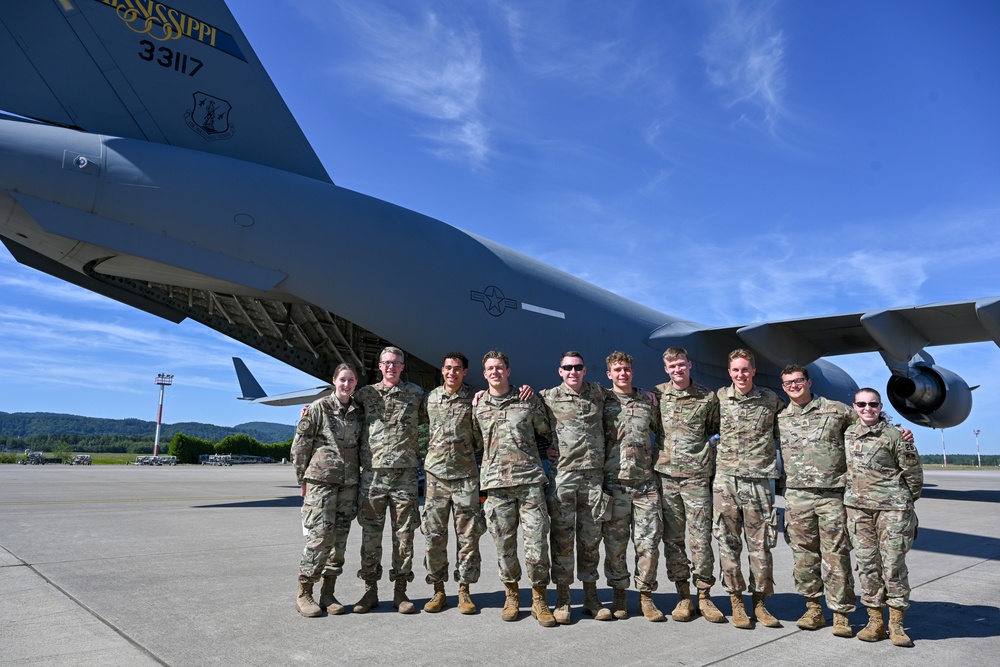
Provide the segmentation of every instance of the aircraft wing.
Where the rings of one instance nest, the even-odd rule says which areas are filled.
[[[723,350],[730,350],[739,346],[749,347],[780,367],[790,363],[807,364],[826,356],[878,351],[904,364],[928,346],[990,341],[1000,344],[1000,296],[973,301],[951,302],[809,318],[752,324],[741,326],[701,329],[678,330],[677,323],[671,323],[652,333],[650,341],[687,340],[701,347]]]
[[[143,140],[227,156],[281,169],[326,182],[331,180],[225,4],[220,0],[171,0],[169,4],[126,0],[35,0],[8,4],[0,18],[0,109],[14,114],[93,133]],[[207,183],[218,176],[206,173]]]

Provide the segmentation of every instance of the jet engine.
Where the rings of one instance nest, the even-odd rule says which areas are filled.
[[[935,364],[917,363],[910,362],[906,374],[894,373],[887,383],[887,399],[900,416],[918,425],[933,428],[950,428],[963,422],[972,410],[972,391],[964,379],[951,371]]]

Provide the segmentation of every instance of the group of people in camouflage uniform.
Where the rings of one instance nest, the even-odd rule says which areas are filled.
[[[635,551],[634,583],[640,594],[638,612],[651,621],[666,620],[653,601],[662,541],[668,579],[676,585],[678,601],[671,618],[690,622],[698,613],[716,624],[728,620],[710,599],[715,581],[712,536],[718,541],[722,584],[730,595],[733,625],[781,627],[764,603],[773,590],[772,557],[778,530],[771,481],[783,477],[786,486],[785,537],[793,550],[795,587],[807,602],[797,627],[813,630],[826,626],[819,598],[825,593],[836,637],[852,637],[848,614],[856,609],[849,550],[854,546],[869,623],[857,636],[868,642],[887,637],[882,607],[890,606],[889,635],[895,645],[912,646],[902,627],[909,596],[905,556],[917,531],[913,503],[920,495],[923,472],[910,434],[887,423],[877,391],[866,388],[857,392],[854,408],[812,394],[807,368],[789,365],[780,374],[788,405],[771,390],[754,385],[755,361],[748,349],[729,354],[731,385],[714,392],[691,379],[692,362],[683,348],[669,348],[662,357],[669,380],[648,393],[634,388],[631,356],[615,351],[606,360],[611,389],[584,380],[587,368],[580,352],[566,351],[559,363],[560,385],[535,394],[530,387],[511,387],[509,358],[494,349],[482,359],[488,390],[477,394],[467,383],[468,361],[460,352],[447,353],[442,362],[443,385],[427,393],[401,379],[405,355],[391,346],[379,354],[383,380],[354,392],[358,373],[344,364],[334,372],[335,393],[310,405],[298,426],[291,454],[303,495],[303,526],[307,539],[300,567],[297,608],[303,616],[345,613],[334,594],[336,579],[342,572],[347,534],[356,515],[362,528],[361,570],[367,591],[352,611],[362,614],[377,606],[385,512],[390,511],[393,551],[389,580],[395,583],[393,606],[403,614],[417,611],[405,592],[412,578],[413,538],[418,524],[426,538],[426,580],[435,590],[423,610],[436,613],[447,607],[449,517],[454,522],[459,612],[476,613],[469,589],[480,577],[479,537],[488,529],[496,545],[500,577],[507,591],[501,619],[512,622],[519,614],[521,568],[517,537],[521,528],[527,577],[532,587],[531,613],[543,627],[570,623],[574,568],[584,588],[583,613],[600,620],[628,618],[625,593],[630,577],[625,554],[630,537]],[[417,425],[429,425],[423,520],[418,513]],[[604,574],[614,593],[609,610],[601,604],[596,587],[602,539],[605,547]],[[748,614],[742,595],[748,586],[740,565],[744,540],[749,555],[752,608]],[[556,583],[556,605],[548,607],[547,585]],[[323,579],[318,603],[312,590]]]

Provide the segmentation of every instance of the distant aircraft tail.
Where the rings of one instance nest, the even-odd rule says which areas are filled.
[[[232,360],[236,371],[242,394],[239,400],[254,400],[267,397],[267,395],[250,371],[242,359],[233,356]]]

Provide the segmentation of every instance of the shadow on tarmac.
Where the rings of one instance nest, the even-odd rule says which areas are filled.
[[[951,500],[975,502],[1000,503],[1000,490],[987,489],[981,489],[963,490],[953,489],[931,488],[926,484],[922,492],[922,498],[929,498],[945,500]]]
[[[232,508],[277,508],[292,507],[301,508],[302,504],[302,498],[298,495],[284,497],[240,502],[232,502],[204,505],[196,505],[191,507],[197,509]]]
[[[981,605],[965,605],[940,601],[919,602],[911,600],[911,605],[907,613],[907,626],[911,626],[910,619],[914,619],[912,625],[918,629],[919,635],[915,640],[948,640],[956,638],[986,638],[1000,636],[1000,608]]]
[[[967,556],[986,560],[993,560],[1000,559],[1000,540],[992,537],[928,528],[921,526],[911,549],[953,555]],[[919,503],[917,507],[919,517]]]

